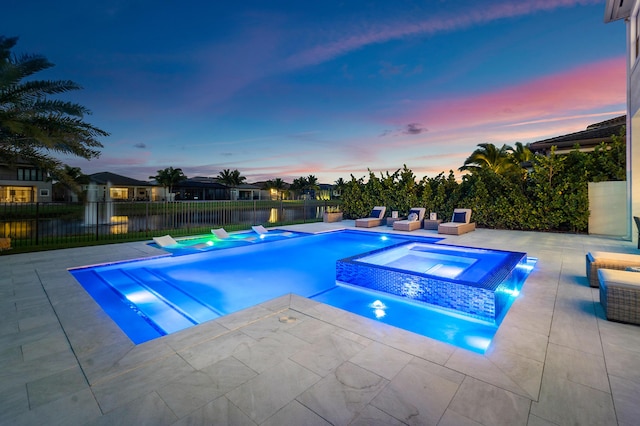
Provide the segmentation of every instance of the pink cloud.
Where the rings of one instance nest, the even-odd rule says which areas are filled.
[[[618,109],[624,105],[626,93],[625,61],[624,56],[590,64],[565,72],[541,78],[493,92],[454,99],[437,100],[395,119],[394,122],[422,122],[432,131],[441,131],[448,128],[474,127],[490,124],[494,127],[500,125],[515,125],[519,123],[550,120],[557,120],[559,116],[573,115],[580,112],[590,112],[598,109],[614,107]]]

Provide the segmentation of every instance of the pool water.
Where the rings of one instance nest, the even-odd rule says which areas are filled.
[[[136,344],[178,331],[209,320],[238,311],[289,293],[293,293],[475,351],[483,352],[497,328],[496,324],[448,314],[423,304],[404,301],[391,295],[340,286],[336,282],[336,261],[364,253],[409,242],[433,243],[439,239],[413,236],[348,230],[289,238],[275,239],[267,244],[247,244],[222,250],[197,252],[184,256],[166,256],[140,260],[72,269],[71,273],[129,337]],[[479,347],[464,342],[470,340],[483,342]]]

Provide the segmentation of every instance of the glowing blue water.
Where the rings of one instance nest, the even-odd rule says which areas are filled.
[[[174,256],[74,269],[71,273],[136,344],[181,330],[196,324],[247,308],[285,294],[294,293],[365,316],[482,353],[497,329],[496,325],[446,314],[419,304],[405,302],[393,297],[336,285],[336,260],[410,241],[429,243],[438,239],[391,234],[382,234],[358,231],[342,231],[323,234],[283,239],[265,244],[254,245],[250,244],[224,250],[200,252],[184,256]],[[370,308],[377,301],[387,308]]]

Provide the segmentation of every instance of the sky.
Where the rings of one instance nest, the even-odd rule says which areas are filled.
[[[34,75],[34,79],[73,80],[84,88],[58,97],[81,104],[93,112],[84,120],[110,133],[97,160],[57,157],[86,174],[107,171],[146,181],[166,167],[181,168],[187,177],[216,176],[224,169],[236,169],[251,182],[280,178],[287,182],[302,176],[315,175],[320,184],[394,171],[406,165],[419,179],[457,170],[480,143],[507,144],[528,143],[585,129],[587,125],[626,114],[625,27],[623,22],[604,23],[605,0],[460,0],[324,0],[320,1],[262,0],[226,1],[114,0],[95,2],[68,0],[3,0],[0,35],[19,38],[13,54],[42,54],[56,66]]]

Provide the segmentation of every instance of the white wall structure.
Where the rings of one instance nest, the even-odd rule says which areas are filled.
[[[628,237],[628,224],[629,220],[627,208],[627,183],[624,181],[608,181],[604,182],[589,182],[588,187],[589,211],[589,234],[622,237]]]
[[[628,238],[637,243],[637,234],[633,220],[633,216],[640,216],[640,163],[640,66],[638,62],[640,50],[640,18],[639,14],[640,0],[606,0],[604,21],[607,23],[624,19],[627,31],[627,129],[626,133],[627,161],[627,234]]]

